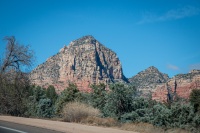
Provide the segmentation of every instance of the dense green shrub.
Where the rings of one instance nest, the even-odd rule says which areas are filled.
[[[90,105],[92,105],[91,102],[91,93],[84,92],[80,92],[76,94],[78,95],[77,98],[75,100],[80,102],[83,103]]]
[[[46,94],[45,89],[39,86],[35,87],[37,88],[33,88],[33,93],[32,97],[34,101],[35,102],[39,102],[41,98],[42,99],[46,98]]]
[[[200,115],[194,111],[194,107],[189,103],[176,102],[172,103],[170,107],[164,104],[142,98],[136,97],[133,99],[132,106],[132,110],[133,111],[124,113],[120,118],[121,122],[144,122],[151,123],[156,126],[166,128],[181,128],[189,130],[193,132],[197,132],[200,128]]]
[[[56,103],[55,102],[57,99],[58,95],[55,90],[54,86],[51,85],[47,88],[46,93],[46,97],[50,99],[51,99],[52,103]]]
[[[171,123],[174,123],[170,125],[173,127],[184,127],[186,125],[190,125],[188,124],[192,123],[194,115],[195,115],[194,112],[194,108],[189,104],[182,104],[174,103],[176,104],[172,105],[171,110]]]
[[[156,125],[157,126],[163,126],[168,127],[166,126],[170,125],[170,121],[171,111],[165,106],[161,104],[156,104],[158,105],[153,106],[152,112],[153,112],[152,118],[153,116],[152,124]]]
[[[132,110],[143,109],[148,108],[150,105],[150,100],[140,97],[134,97],[134,98],[131,104]]]
[[[198,129],[199,129],[200,132],[200,115],[199,114],[195,114],[194,118],[193,116],[193,121],[192,126]]]
[[[193,89],[191,93],[190,92],[190,96],[189,99],[192,105],[194,106],[195,112],[199,112],[200,114],[200,89]]]
[[[71,83],[69,83],[69,86],[63,91],[61,93],[55,103],[55,108],[56,114],[59,114],[61,111],[65,103],[66,104],[67,102],[71,102],[77,99],[78,97],[79,99],[80,94],[78,89],[76,85]]]
[[[40,99],[40,100],[37,106],[37,116],[40,117],[45,117],[50,118],[54,116],[54,109],[52,103],[52,101],[50,99],[46,98],[44,99]]]
[[[46,89],[42,88],[39,86],[30,86],[29,90],[31,93],[29,94],[31,94],[27,100],[27,109],[25,114],[28,118],[29,116],[40,117],[47,117],[49,118],[54,116],[54,104],[52,99],[48,98],[47,97],[47,93]]]
[[[133,86],[129,86],[124,84],[117,83],[115,84],[110,85],[110,91],[106,96],[106,103],[103,110],[104,115],[107,117],[107,116],[112,117],[119,119],[124,113],[127,113],[132,111],[131,106],[131,104],[133,100],[134,96],[136,93],[136,91],[134,87]]]
[[[141,97],[134,97],[131,104],[131,109],[133,111],[129,113],[129,112],[126,113],[120,118],[122,122],[130,122],[131,119],[133,123],[134,122],[147,122],[151,123],[151,118],[152,120],[153,113],[152,109],[154,105],[158,105],[157,104],[156,102],[149,99],[148,99]],[[136,116],[138,117],[135,117]]]
[[[138,118],[140,117],[137,112],[133,111],[132,112],[123,114],[120,119],[122,123],[123,122],[138,122]]]
[[[91,85],[92,91],[90,94],[90,102],[92,106],[101,110],[102,111],[104,107],[104,106],[106,103],[106,97],[107,93],[106,89],[106,85],[105,84],[93,85],[95,84]]]
[[[37,106],[40,100],[41,99],[46,98],[45,91],[44,89],[39,86],[30,86],[29,89],[28,89],[31,95],[27,98],[26,103],[27,109],[25,114],[27,117],[32,116],[37,117]]]
[[[23,116],[25,109],[24,102],[24,98],[22,98],[27,96],[25,95],[24,94],[25,88],[22,86],[17,86],[16,88],[14,84],[7,83],[5,82],[0,84],[0,113],[4,114],[8,114],[16,116],[18,115]]]

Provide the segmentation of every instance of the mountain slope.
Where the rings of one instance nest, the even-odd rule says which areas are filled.
[[[68,46],[64,46],[57,54],[47,59],[47,61],[40,65],[36,68],[30,73],[30,79],[32,83],[45,87],[49,85],[53,85],[59,90],[63,90],[67,86],[69,82],[73,82],[77,84],[78,88],[83,91],[90,91],[89,85],[97,83],[110,83],[118,81],[123,82],[128,82],[128,81],[123,74],[122,69],[121,63],[117,56],[113,51],[109,49],[104,46],[93,37],[91,36],[85,36],[81,38],[71,42]]]
[[[156,67],[152,66],[148,68],[143,71],[140,72],[136,75],[129,79],[129,82],[135,86],[136,86],[137,89],[143,93],[143,95],[147,95],[151,93],[156,87],[157,85],[167,82],[167,81],[169,78],[167,74],[164,74],[159,71]]]

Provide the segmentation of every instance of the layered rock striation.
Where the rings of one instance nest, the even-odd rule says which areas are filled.
[[[85,36],[81,38],[71,42],[68,46],[64,46],[57,54],[49,58],[42,64],[41,64],[32,71],[29,76],[32,83],[38,85],[45,87],[49,85],[53,85],[56,89],[61,90],[65,89],[69,82],[76,83],[80,91],[90,91],[90,84],[94,84],[103,83],[107,84],[119,81],[120,82],[128,82],[128,81],[123,74],[122,67],[120,61],[115,52],[107,48],[98,41],[92,36]]]

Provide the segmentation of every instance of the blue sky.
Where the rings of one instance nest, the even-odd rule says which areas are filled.
[[[200,69],[200,0],[62,0],[0,0],[0,52],[2,52],[6,43],[3,39],[6,36],[15,36],[19,43],[24,44],[30,44],[36,55],[36,62],[34,67],[43,62],[49,57],[57,53],[64,45],[68,45],[71,41],[79,38],[85,35],[92,35],[104,45],[116,52],[122,64],[124,73],[126,77],[130,77],[147,68],[150,66],[155,66],[162,72],[167,73],[171,77],[176,74],[181,73],[186,73],[192,69]]]

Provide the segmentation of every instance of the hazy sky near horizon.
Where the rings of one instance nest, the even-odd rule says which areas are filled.
[[[64,45],[68,45],[71,41],[86,35],[91,35],[93,36],[104,45],[116,52],[122,64],[123,70],[126,77],[131,77],[141,71],[151,66],[157,67],[161,72],[166,73],[171,77],[176,74],[181,73],[186,73],[193,69],[200,69],[200,0],[0,0],[0,52],[2,53],[6,43],[3,39],[6,36],[15,36],[19,43],[24,44],[30,44],[36,55],[36,62],[33,68],[46,61],[47,58],[57,53]]]

